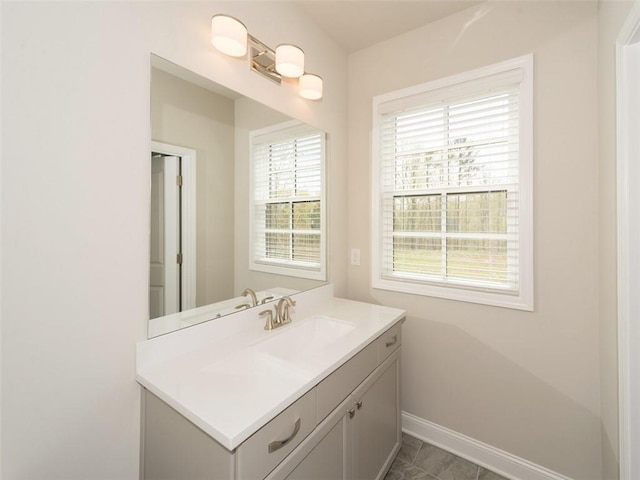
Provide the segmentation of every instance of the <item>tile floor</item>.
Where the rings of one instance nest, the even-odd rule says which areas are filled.
[[[403,433],[403,445],[384,480],[507,480],[507,479],[471,462]]]

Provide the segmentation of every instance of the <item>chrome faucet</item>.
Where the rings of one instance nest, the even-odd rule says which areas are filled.
[[[288,296],[283,296],[278,302],[276,308],[276,323],[282,325],[291,322],[291,318],[289,310],[289,307],[293,307],[297,303]]]
[[[249,288],[248,288],[243,291],[242,296],[250,296],[251,300],[251,306],[257,306],[258,304],[257,296],[253,290]]]

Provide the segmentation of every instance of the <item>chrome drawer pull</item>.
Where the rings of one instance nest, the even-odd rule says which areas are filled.
[[[301,420],[302,419],[298,418],[295,423],[294,430],[288,438],[271,442],[268,446],[268,453],[272,453],[278,450],[286,445],[296,436],[300,429],[301,424]]]
[[[385,344],[387,348],[396,344],[398,340],[398,338],[397,334],[393,336],[391,341],[387,341]]]

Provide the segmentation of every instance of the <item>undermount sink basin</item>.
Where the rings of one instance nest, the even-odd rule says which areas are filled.
[[[294,319],[292,324],[286,325],[280,333],[257,344],[253,347],[259,352],[287,361],[298,362],[304,358],[312,358],[323,353],[340,339],[353,331],[357,327],[349,322],[324,316],[314,316],[298,323]]]
[[[270,333],[265,339],[241,349],[201,369],[202,373],[219,375],[237,385],[243,382],[250,383],[264,375],[268,378],[274,378],[266,372],[276,373],[283,376],[293,376],[304,375],[307,368],[316,364],[318,359],[323,358],[332,345],[356,329],[356,326],[346,321],[336,319],[325,316],[315,316],[298,322],[294,321]]]

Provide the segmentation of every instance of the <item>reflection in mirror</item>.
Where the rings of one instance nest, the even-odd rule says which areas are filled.
[[[274,273],[257,268],[249,253],[255,249],[250,223],[252,215],[256,217],[256,204],[251,205],[253,179],[250,138],[255,133],[291,123],[293,119],[285,115],[152,54],[151,85],[151,228],[150,243],[149,338],[226,315],[324,284],[326,274],[301,278],[284,269]],[[285,227],[273,233],[273,238],[297,237],[291,244],[300,246],[301,233],[309,237],[309,232],[294,232],[294,226]],[[324,273],[325,241],[322,235],[322,269]],[[291,259],[299,258],[300,254],[291,250]],[[324,171],[324,143],[321,164]],[[262,205],[265,212],[274,206]],[[312,129],[297,122],[304,129]],[[326,222],[323,213],[322,228]]]

